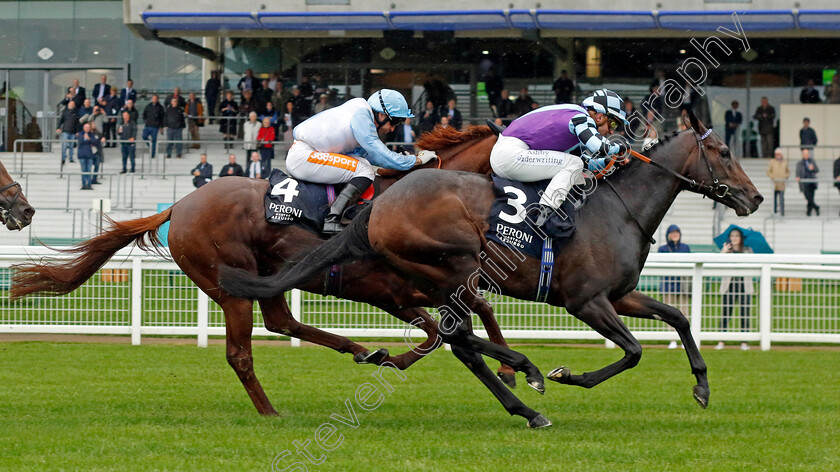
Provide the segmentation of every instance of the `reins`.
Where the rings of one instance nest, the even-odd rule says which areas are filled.
[[[676,178],[688,184],[691,188],[695,188],[702,193],[710,193],[720,198],[725,197],[729,192],[729,188],[726,184],[721,184],[715,176],[710,162],[704,150],[702,142],[712,133],[712,129],[708,129],[701,137],[694,129],[693,131],[699,147],[701,157],[705,162],[709,171],[712,181],[711,185],[688,178],[677,172],[635,151],[630,150],[631,155],[636,158],[645,163],[650,164],[667,172]]]
[[[705,195],[707,191],[721,199],[729,193],[729,188],[726,184],[721,184],[715,176],[710,162],[704,150],[703,141],[712,133],[712,129],[708,129],[702,136],[695,130],[692,130],[697,141],[701,157],[705,162],[708,168],[712,181],[711,185],[688,178],[681,174],[631,149],[630,154],[637,159],[645,163],[666,171],[674,177],[688,184],[691,188],[695,188]],[[657,244],[652,235],[647,232],[626,203],[619,192],[608,179],[603,179],[617,196],[632,220],[651,244]]]

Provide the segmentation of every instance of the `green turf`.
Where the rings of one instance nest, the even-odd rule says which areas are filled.
[[[522,418],[511,418],[448,352],[438,351],[405,372],[407,377],[372,412],[361,409],[353,396],[358,386],[372,380],[373,366],[355,366],[349,357],[321,348],[255,347],[257,374],[283,418],[259,418],[225,358],[223,346],[200,349],[193,346],[11,343],[0,346],[0,470],[98,470],[269,471],[274,458],[297,441],[311,440],[320,424],[333,422],[344,442],[309,471],[599,471],[643,471],[840,470],[840,354],[826,351],[703,351],[710,370],[711,406],[704,412],[691,398],[692,379],[682,352],[648,348],[638,367],[590,390],[550,383],[545,397],[529,389],[515,391],[523,400],[555,422],[550,430],[528,431]],[[523,346],[522,350],[545,372],[562,362],[577,372],[597,368],[619,357],[620,351],[584,348]],[[347,416],[344,399],[351,399],[360,425],[355,429],[329,419],[332,412]],[[294,463],[289,455],[277,471]]]

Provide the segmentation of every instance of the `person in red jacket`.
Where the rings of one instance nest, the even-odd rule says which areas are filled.
[[[271,124],[270,118],[266,117],[262,121],[262,127],[259,129],[257,137],[257,142],[263,168],[266,173],[270,175],[271,167],[271,161],[274,156],[273,142],[276,138],[276,133],[275,129]]]

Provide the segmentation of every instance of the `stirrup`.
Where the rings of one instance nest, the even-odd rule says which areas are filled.
[[[322,232],[325,234],[336,234],[341,232],[345,227],[341,224],[340,217],[336,215],[328,215],[325,222]]]

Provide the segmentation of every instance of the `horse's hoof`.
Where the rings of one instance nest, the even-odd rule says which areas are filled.
[[[528,421],[528,427],[532,429],[536,429],[545,428],[552,426],[552,422],[541,414],[539,414],[533,418]]]
[[[564,366],[562,366],[555,369],[548,373],[547,378],[553,381],[561,383],[568,383],[568,381],[571,377],[571,370]]]
[[[359,364],[372,364],[379,365],[383,360],[389,356],[389,352],[386,348],[382,348],[373,352],[367,351],[359,353],[354,356],[354,361]]]
[[[541,394],[544,394],[545,390],[545,386],[543,380],[541,379],[534,379],[532,380],[527,380],[529,386]]]
[[[693,389],[693,395],[695,399],[703,409],[706,409],[708,405],[710,392],[708,388],[699,385],[695,385]]]
[[[497,375],[500,380],[507,386],[512,389],[516,388],[516,379],[514,374],[510,374],[505,372],[498,372]]]

